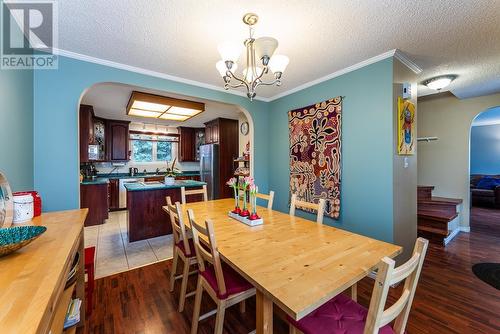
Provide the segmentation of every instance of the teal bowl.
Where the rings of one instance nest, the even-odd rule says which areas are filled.
[[[25,246],[44,233],[48,229],[44,226],[18,226],[14,227],[0,229],[0,257],[7,255]]]

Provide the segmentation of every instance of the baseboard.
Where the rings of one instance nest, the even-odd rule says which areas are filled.
[[[443,239],[443,244],[446,246],[461,230],[461,228],[459,227],[455,229],[447,236],[447,237]]]

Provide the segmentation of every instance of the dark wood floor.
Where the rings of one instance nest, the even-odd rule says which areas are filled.
[[[473,208],[471,215],[471,233],[461,233],[446,247],[430,245],[417,291],[407,328],[408,334],[427,333],[500,333],[500,291],[477,279],[471,271],[471,265],[480,262],[500,262],[500,211],[478,208]],[[85,333],[181,333],[189,333],[192,310],[193,298],[189,298],[183,314],[177,313],[178,283],[174,295],[168,291],[168,278],[172,261],[167,261],[124,273],[96,280],[94,312],[86,322]],[[237,305],[226,311],[225,332],[232,334],[247,333],[255,328],[255,299],[248,301],[246,314],[240,314]],[[373,285],[372,279],[365,279],[359,284],[359,302],[367,307]],[[214,317],[200,323],[199,333],[213,333]],[[276,316],[274,333],[288,333],[287,326]],[[202,312],[214,308],[209,296],[205,295]],[[393,303],[399,291],[400,287],[391,292],[389,303]],[[195,288],[193,279],[191,288]]]

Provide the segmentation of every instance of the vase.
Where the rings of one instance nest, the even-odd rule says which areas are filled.
[[[237,188],[233,188],[234,190],[235,205],[235,209],[231,212],[235,214],[240,214],[241,212],[240,208],[239,207],[239,199],[238,192]]]
[[[166,185],[173,185],[175,182],[175,177],[170,177],[166,176],[164,180]]]
[[[241,211],[240,216],[245,217],[249,216],[250,214],[250,213],[247,208],[247,204],[246,189],[244,189],[243,194],[243,209]]]

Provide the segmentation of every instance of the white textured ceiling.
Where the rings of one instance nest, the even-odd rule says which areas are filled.
[[[146,89],[141,87],[112,83],[102,83],[93,86],[86,91],[80,103],[85,104],[92,105],[96,116],[105,118],[119,120],[126,120],[134,122],[139,122],[147,124],[155,124],[175,127],[179,126],[196,127],[205,127],[204,123],[219,117],[233,119],[238,119],[243,113],[233,105],[215,102],[202,99],[167,93],[157,90]],[[205,111],[183,122],[131,116],[126,115],[126,108],[132,91],[137,91],[176,98],[185,99],[205,103]]]
[[[271,97],[390,50],[398,48],[424,70],[419,75],[420,81],[439,74],[457,73],[458,77],[448,88],[461,99],[500,91],[500,0],[347,0],[343,1],[325,0],[308,1],[304,0],[255,1],[241,0],[84,0],[59,0],[59,47],[64,50],[138,67],[222,87],[222,81],[213,65],[218,59],[217,44],[227,39],[243,41],[247,36],[247,29],[241,21],[242,14],[250,11],[259,14],[260,20],[256,28],[256,36],[272,36],[279,40],[278,52],[289,56],[290,62],[281,87],[259,87],[258,96]],[[419,86],[419,96],[431,93],[423,86]]]

